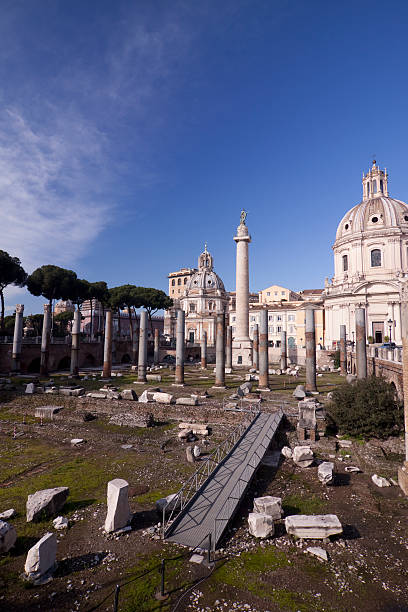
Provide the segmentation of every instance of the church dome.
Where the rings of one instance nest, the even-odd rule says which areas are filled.
[[[224,285],[220,277],[215,272],[213,269],[213,259],[211,255],[207,250],[207,246],[200,256],[198,262],[198,271],[193,274],[189,280],[187,285],[186,292],[187,297],[193,293],[200,293],[218,290],[224,293],[225,289]]]
[[[389,197],[387,184],[388,180],[387,172],[379,169],[374,161],[371,170],[365,175],[363,175],[363,200],[347,212],[342,219],[337,229],[336,237],[336,241],[353,238],[364,233],[381,230],[400,229],[405,232],[408,231],[408,205],[402,201]]]

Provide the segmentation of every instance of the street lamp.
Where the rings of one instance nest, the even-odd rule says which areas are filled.
[[[392,327],[393,322],[391,318],[386,322],[388,323],[389,331],[389,341],[391,344],[392,339],[391,335]]]

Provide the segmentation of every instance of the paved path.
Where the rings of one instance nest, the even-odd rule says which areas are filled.
[[[235,513],[244,494],[270,443],[281,421],[283,414],[280,410],[274,414],[260,413],[244,433],[236,445],[211,474],[170,527],[166,533],[166,539],[188,546],[193,547],[200,545],[201,548],[208,548],[208,540],[202,541],[209,532],[212,536],[212,545],[215,549],[228,523]]]

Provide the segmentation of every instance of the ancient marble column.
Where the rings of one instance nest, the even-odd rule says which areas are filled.
[[[356,360],[357,378],[362,379],[367,377],[367,366],[366,343],[366,330],[365,309],[361,308],[357,308],[355,311],[356,339]]]
[[[22,343],[23,319],[24,305],[18,304],[16,306],[16,312],[14,330],[13,344],[12,353],[12,372],[19,372],[20,370],[21,347]]]
[[[74,312],[74,317],[71,336],[72,336],[71,355],[70,373],[74,376],[78,376],[79,372],[79,360],[80,338],[81,313],[78,307]]]
[[[133,327],[132,348],[132,363],[133,365],[137,365],[138,361],[139,339],[139,331],[137,323],[137,319],[135,315],[135,318],[133,322]]]
[[[245,223],[246,215],[245,211],[242,211],[240,224],[237,229],[237,234],[234,238],[236,245],[236,317],[235,334],[233,346],[233,351],[234,363],[250,366],[252,363],[252,344],[249,335],[249,266],[248,245],[252,241]]]
[[[143,383],[147,381],[146,377],[147,357],[147,338],[148,332],[147,327],[148,319],[146,310],[142,310],[140,315],[139,332],[139,343],[138,366],[138,381]]]
[[[346,346],[346,325],[340,325],[340,374],[342,375],[346,375],[347,373],[347,369]]]
[[[176,337],[176,361],[175,380],[175,384],[180,385],[184,385],[184,373],[185,351],[185,314],[184,310],[180,309],[177,312]]]
[[[202,333],[201,344],[201,368],[206,370],[207,366],[207,332],[203,331]]]
[[[287,368],[287,332],[282,330],[281,335],[281,348],[280,365],[280,369],[282,370],[286,370]]]
[[[259,390],[269,390],[269,383],[268,370],[269,366],[268,359],[268,310],[260,310],[259,338]]]
[[[231,326],[227,326],[226,331],[226,352],[225,367],[228,371],[228,373],[231,373],[232,369],[232,328]]]
[[[259,328],[257,324],[255,326],[254,324],[253,339],[252,364],[252,367],[258,370],[259,366]]]
[[[405,435],[405,460],[398,470],[398,483],[405,495],[408,495],[408,293],[407,289],[403,286],[401,305],[401,324],[402,346],[402,362],[403,384],[404,417]]]
[[[105,311],[105,322],[104,345],[103,375],[102,373],[103,378],[111,378],[112,362],[112,312],[110,308]]]
[[[314,309],[308,306],[305,310],[305,317],[306,321],[305,326],[306,354],[306,391],[313,392],[317,391],[316,380],[316,353],[315,330],[315,324]]]
[[[225,313],[218,313],[216,319],[216,368],[215,387],[225,388]]]
[[[40,374],[44,376],[48,376],[48,369],[49,349],[50,337],[51,315],[51,308],[50,304],[44,304],[44,314],[42,332],[41,353],[40,370]]]
[[[159,363],[159,329],[155,329],[154,332],[154,365],[158,365]]]

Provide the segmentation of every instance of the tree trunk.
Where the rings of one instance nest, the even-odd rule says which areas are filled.
[[[1,334],[4,334],[4,321],[5,307],[4,298],[3,289],[0,290],[1,303],[1,307],[0,324],[0,330]]]

